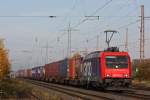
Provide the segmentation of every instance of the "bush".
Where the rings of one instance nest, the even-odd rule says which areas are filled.
[[[12,80],[6,79],[0,82],[0,88],[3,92],[0,97],[3,98],[25,98],[29,96],[30,93],[31,95],[31,89],[32,91],[31,87],[30,87],[22,82],[23,81]]]
[[[136,64],[135,66],[137,66],[138,70],[136,78],[141,81],[146,80],[144,81],[149,81],[150,79],[150,62],[148,59],[147,61],[143,61]]]

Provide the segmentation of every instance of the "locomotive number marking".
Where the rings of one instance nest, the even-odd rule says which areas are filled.
[[[83,66],[84,67],[82,73],[83,71],[84,76],[91,76],[92,75],[92,71],[91,62],[85,62]]]

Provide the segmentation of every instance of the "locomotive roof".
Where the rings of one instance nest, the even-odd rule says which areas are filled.
[[[96,51],[92,52],[85,56],[85,59],[94,58],[99,57],[101,52],[102,51]]]

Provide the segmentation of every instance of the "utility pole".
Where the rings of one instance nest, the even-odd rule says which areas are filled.
[[[99,50],[99,35],[97,35],[97,41],[96,46],[96,50]]]
[[[48,63],[48,41],[46,44],[46,55],[45,64]]]
[[[71,44],[72,39],[71,32],[74,31],[78,31],[76,29],[72,29],[70,25],[70,22],[67,30],[68,34],[68,41],[67,54],[68,57],[71,57],[71,46],[72,42]]]
[[[145,36],[144,29],[144,5],[141,5],[141,21],[140,34],[140,61],[144,59],[145,56],[144,55],[145,42],[145,38],[144,34]]]
[[[68,43],[67,56],[69,56],[70,58],[71,52],[71,31],[70,22],[69,25],[67,32],[68,32]]]
[[[44,57],[45,61],[45,64],[48,63],[49,59],[48,61],[49,57],[49,49],[54,47],[50,47],[48,43],[48,41],[47,41],[45,46],[44,46],[40,48],[45,48],[45,59]]]
[[[85,54],[85,55],[88,54],[88,44],[89,40],[87,38],[86,43]]]
[[[128,53],[128,28],[126,28],[126,36],[125,45],[125,49]]]
[[[36,59],[34,67],[36,64],[36,66],[39,65],[39,58],[37,54],[36,53],[40,52],[38,51],[39,47],[38,42],[39,44],[38,37],[35,37],[35,50],[36,48],[35,53],[36,55],[35,56],[36,58],[34,59]]]

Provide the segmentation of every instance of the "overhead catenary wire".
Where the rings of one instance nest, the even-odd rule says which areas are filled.
[[[104,5],[103,5],[97,9],[96,8],[95,12],[94,12],[90,15],[92,16],[98,12],[99,11],[106,7],[108,4],[112,2],[112,0],[107,1]],[[73,27],[73,28],[77,27],[89,19],[87,18],[84,19],[78,23],[74,26]],[[66,34],[61,35],[64,36]],[[58,37],[60,37],[59,35]],[[86,17],[86,16],[85,15],[85,17]]]
[[[96,13],[104,8],[113,1],[111,0],[108,1],[103,5],[94,11],[90,16],[94,16]],[[80,21],[78,21],[80,22],[75,25],[72,27],[77,27],[82,24],[89,19],[87,18],[84,19]]]
[[[44,15],[40,16],[35,16],[37,15],[33,16],[28,15],[22,16],[17,15],[13,16],[12,15],[8,16],[4,16],[0,15],[0,18],[63,18],[64,16],[64,18],[68,17],[67,15],[65,16],[51,15],[50,17],[49,15],[45,16]],[[86,18],[82,20],[88,19],[88,17],[97,17],[101,18],[99,17],[104,18],[120,18],[127,17],[125,18],[136,17],[140,17],[138,16],[128,16],[130,15],[122,16],[115,16],[111,15],[107,16],[98,15],[94,16],[95,15],[88,15],[90,16],[87,15],[83,16],[69,16],[69,17],[80,18]],[[144,17],[146,18],[150,18],[150,17]],[[63,21],[64,21],[64,20],[63,19]]]
[[[127,24],[120,26],[116,29],[119,29],[126,28],[128,25],[128,27],[139,22],[141,20],[137,20],[132,22],[131,22]],[[80,40],[80,44],[82,42],[86,42],[88,40],[88,42],[89,42],[95,39],[96,36],[97,38],[97,35],[93,36],[92,38],[88,39],[81,41]],[[102,32],[99,32],[99,35],[103,33],[104,33],[104,31],[100,31]],[[124,46],[124,44],[118,44],[120,45],[116,45],[119,46]],[[128,42],[132,44],[134,43],[132,42]],[[137,42],[137,41],[136,40],[136,42]]]
[[[136,12],[137,12],[137,8],[140,6],[137,6],[133,10],[126,13],[125,15],[122,15],[122,13],[120,14],[118,13],[118,11],[117,11],[117,14],[119,15],[117,19],[117,16],[115,15],[115,17],[111,15],[111,17],[108,18],[112,20],[112,18],[115,18],[115,19],[113,19],[113,21],[115,21],[115,22],[122,22],[122,21],[127,22],[127,21],[122,20],[122,18],[125,18],[126,19],[126,18],[134,18],[134,17],[137,18],[138,16],[137,15],[130,15]],[[111,24],[111,26],[114,26],[114,25],[112,25],[112,23],[109,22],[109,24],[105,26],[109,26],[109,24]],[[122,8],[126,6],[121,7]],[[118,24],[119,25],[123,23]],[[127,8],[129,8],[128,6]],[[118,9],[120,11],[120,9]],[[120,16],[121,14],[122,16]],[[129,4],[128,4],[129,5]],[[116,21],[115,20],[116,20]],[[118,21],[119,20],[119,21]],[[113,22],[114,23],[114,22]]]
[[[139,17],[137,16],[98,16],[100,17],[111,18],[109,17],[114,18],[119,18],[132,17]],[[57,41],[57,39],[58,37],[62,38],[66,33],[61,33],[63,34],[59,34],[59,36],[54,37],[56,38],[51,41],[52,42]],[[120,30],[121,29],[129,25],[129,26],[134,24],[134,22],[130,22],[130,23],[120,26]],[[33,17],[37,18],[35,17],[39,18],[37,17],[42,18],[48,18],[48,16],[44,16],[46,17],[42,16],[43,17],[38,16],[29,16],[31,17],[35,18]],[[87,21],[86,17],[85,19],[82,20],[80,24],[80,25],[85,22]],[[83,17],[84,18],[85,16],[84,17],[82,16],[69,16],[71,17]],[[91,39],[88,39],[88,41],[94,40],[95,38],[95,37]],[[56,18],[61,17],[66,17],[64,16],[56,16]],[[28,15],[27,18],[29,17]],[[136,21],[135,23],[137,23]],[[111,0],[111,1],[112,1],[113,0]],[[14,17],[15,17],[15,16],[14,15]],[[16,17],[17,17],[17,16],[16,15]],[[19,16],[18,15],[18,17],[19,17]],[[25,16],[24,15],[24,17],[25,17]]]
[[[117,29],[127,28],[125,27],[129,26],[128,27],[131,25],[138,23],[140,20],[141,19],[134,21],[124,25],[118,27]],[[109,16],[112,17],[116,17],[121,18],[126,17],[124,18],[131,17],[137,17],[138,19],[138,16],[129,16],[130,13],[128,13],[124,16]],[[93,39],[89,39],[89,41],[91,40]],[[104,31],[100,32],[101,33]],[[108,15],[107,17],[109,17]],[[137,8],[137,7],[136,6],[136,8]],[[105,17],[106,17],[106,16],[105,15]],[[95,36],[94,35],[94,37],[95,37]]]
[[[108,1],[103,5],[94,11],[90,16],[90,17],[95,15],[96,13],[104,8],[110,3],[113,1],[111,0]],[[77,27],[82,24],[88,20],[88,18],[86,18],[84,19],[80,21],[78,22],[80,23],[78,23],[72,27],[75,27],[73,28]],[[86,17],[88,17],[87,15]],[[98,18],[99,18],[99,17],[98,16]]]
[[[141,20],[138,20],[131,22],[122,26],[118,27],[118,29],[124,28],[128,26],[132,25],[140,21]]]
[[[123,18],[127,18],[131,17],[132,18],[133,17],[138,18],[138,16],[133,16],[129,15],[132,13],[130,12],[129,12],[124,16],[119,16],[121,15],[118,16],[114,15],[116,16],[111,15],[107,16],[99,16],[101,19],[101,17],[108,18],[117,18],[122,19]],[[119,29],[124,28],[124,27],[132,25],[138,22],[139,21],[134,21],[136,22],[131,22],[127,24],[123,25],[117,28]],[[135,12],[135,9],[137,12],[137,6],[136,8],[132,10]],[[90,41],[94,39],[93,37],[92,39],[88,39],[88,41]],[[82,21],[85,22],[85,20]],[[122,6],[122,8],[123,8],[123,7]],[[119,8],[119,10],[120,10],[120,9]],[[81,21],[81,23],[82,23],[82,22]],[[95,37],[95,36],[94,35],[94,37]]]
[[[141,20],[137,20],[133,22],[131,22],[129,23],[118,27],[117,29],[125,28],[127,26],[133,25],[134,24],[140,21]],[[90,41],[96,38],[93,38],[97,36],[98,35],[95,36],[90,39],[87,39]],[[103,33],[103,31],[102,31],[98,33]]]
[[[24,16],[18,16],[20,15],[16,16],[18,15],[13,16],[11,15],[9,16],[0,16],[0,18],[27,18],[25,17],[29,18],[27,17],[31,18],[29,17],[33,18],[31,17],[36,18],[55,18],[60,16],[51,15],[53,16],[29,16],[31,15],[27,16],[28,15]]]

